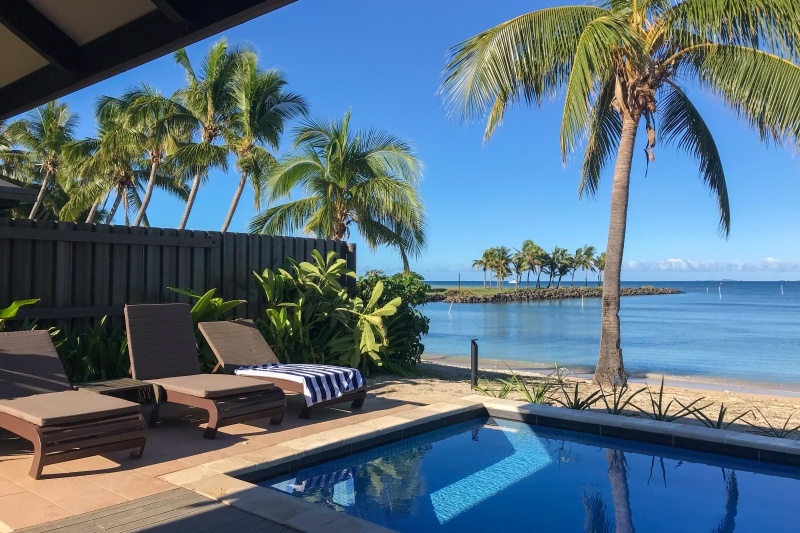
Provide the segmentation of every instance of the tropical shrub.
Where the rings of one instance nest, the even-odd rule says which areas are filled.
[[[11,305],[6,308],[0,310],[0,331],[5,330],[5,321],[14,318],[17,314],[20,308],[27,305],[31,305],[37,303],[40,299],[27,299],[25,300],[20,300],[12,302]]]
[[[377,304],[383,305],[397,298],[402,299],[396,313],[385,320],[388,342],[385,352],[386,359],[393,362],[414,365],[419,363],[425,347],[421,341],[422,335],[428,334],[430,319],[422,314],[417,307],[427,302],[427,294],[431,289],[422,276],[413,272],[396,274],[388,277],[380,270],[370,270],[357,281],[357,295],[363,299],[368,299],[379,282],[383,283],[384,290]]]
[[[259,327],[282,361],[291,362],[331,363],[358,368],[366,374],[371,367],[384,367],[395,372],[403,367],[386,357],[389,338],[383,318],[394,316],[402,302],[399,296],[381,303],[385,285],[379,280],[369,293],[369,297],[350,296],[340,281],[346,278],[355,278],[355,273],[347,268],[345,260],[338,258],[335,252],[330,252],[325,258],[315,249],[312,253],[313,262],[298,262],[289,258],[282,268],[275,270],[265,269],[262,274],[254,273],[265,298],[264,316],[258,320]]]
[[[122,329],[110,327],[107,316],[101,319],[98,326],[87,328],[85,332],[79,333],[72,330],[59,331],[51,328],[51,335],[69,380],[74,383],[103,379],[111,379],[127,377],[130,372],[130,365],[127,347],[127,337]]]
[[[225,301],[220,297],[214,297],[217,288],[211,289],[202,295],[191,290],[166,287],[170,290],[196,301],[190,310],[194,327],[196,340],[202,371],[211,372],[217,364],[217,359],[198,327],[199,322],[206,322],[223,320],[232,309],[246,302],[245,300],[237,300]]]

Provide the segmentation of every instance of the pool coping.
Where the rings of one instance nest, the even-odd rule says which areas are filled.
[[[577,411],[564,408],[473,395],[449,401],[415,408],[378,418],[296,439],[241,455],[207,463],[203,465],[160,476],[161,479],[232,506],[302,531],[318,531],[324,529],[374,533],[392,531],[381,526],[269,488],[256,485],[254,481],[279,476],[337,458],[348,456],[380,445],[481,417],[495,417],[519,421],[544,427],[575,431],[590,435],[624,439],[639,443],[660,445],[676,449],[710,453],[763,463],[767,471],[773,465],[800,466],[800,441],[761,436],[678,423],[643,419],[592,411]]]

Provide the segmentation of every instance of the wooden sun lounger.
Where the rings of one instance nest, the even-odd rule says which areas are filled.
[[[160,398],[170,402],[201,408],[209,412],[209,421],[204,433],[205,438],[214,439],[219,427],[255,419],[270,417],[272,424],[281,424],[285,410],[286,401],[284,392],[272,383],[254,379],[243,381],[239,377],[222,374],[201,374],[189,305],[184,304],[143,304],[125,306],[125,313],[132,378],[153,383]]]
[[[34,457],[29,473],[35,480],[41,478],[43,466],[129,448],[132,458],[141,458],[147,438],[147,425],[138,404],[109,396],[73,390],[47,331],[0,332],[0,427],[31,441],[34,447]]]
[[[217,369],[222,368],[229,374],[233,374],[237,368],[279,363],[278,359],[269,345],[258,330],[253,322],[249,320],[209,322],[199,324],[200,329],[218,359]],[[362,408],[368,388],[364,386],[350,391],[339,397],[317,403],[311,406],[304,405],[299,418],[310,419],[311,409],[348,402],[352,402],[351,407],[356,408]],[[257,379],[267,379],[287,391],[303,393],[303,384],[294,381],[278,379],[272,376]],[[249,378],[252,376],[237,376],[241,378]]]

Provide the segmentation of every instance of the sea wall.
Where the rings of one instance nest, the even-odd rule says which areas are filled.
[[[602,289],[594,287],[562,287],[558,288],[530,289],[522,289],[506,291],[490,295],[475,295],[467,289],[460,291],[452,289],[442,293],[432,293],[428,295],[428,302],[481,303],[490,303],[520,301],[543,300],[577,299],[582,297],[589,298],[598,298],[602,296]],[[670,288],[660,288],[646,286],[638,288],[620,288],[621,296],[681,294],[681,290]]]

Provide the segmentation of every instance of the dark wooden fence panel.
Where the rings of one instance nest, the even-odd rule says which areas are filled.
[[[4,219],[0,217],[0,309],[15,299],[41,298],[36,306],[25,308],[19,315],[62,327],[67,326],[84,327],[108,315],[115,325],[120,325],[123,308],[126,303],[149,303],[187,301],[185,297],[175,294],[166,287],[187,288],[201,293],[215,287],[222,298],[248,300],[235,311],[239,317],[255,317],[259,311],[261,297],[251,272],[280,266],[287,257],[302,261],[312,260],[311,252],[315,249],[324,255],[334,249],[351,267],[355,267],[355,245],[327,240],[273,236],[166,229]]]

